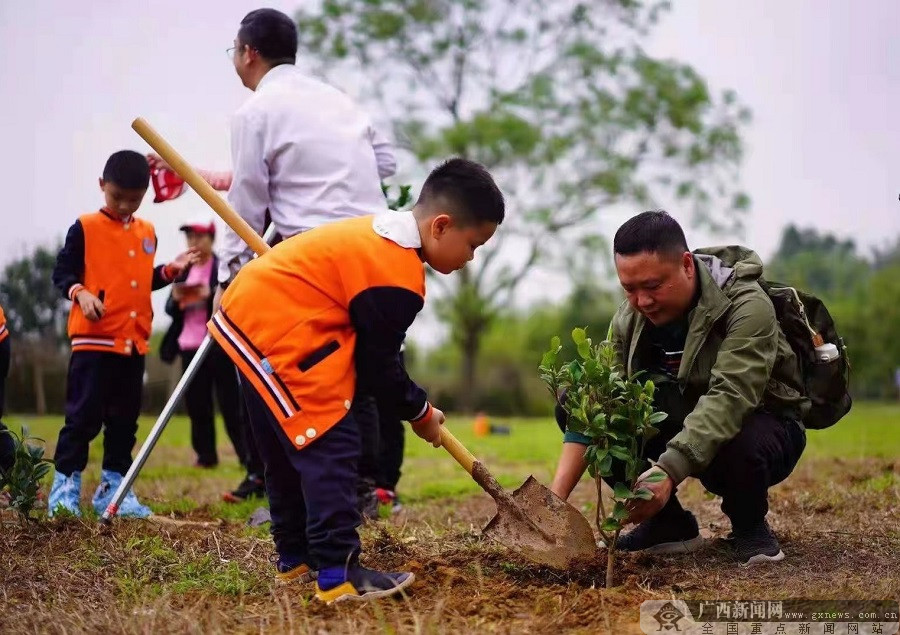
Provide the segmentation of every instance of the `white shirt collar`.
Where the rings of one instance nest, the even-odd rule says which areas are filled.
[[[400,212],[396,211],[391,211],[386,213],[375,215],[373,222],[373,229],[379,235],[394,242],[403,248],[421,248],[422,244],[417,222],[411,211]]]
[[[257,92],[266,84],[277,81],[279,77],[294,72],[299,72],[296,66],[293,64],[284,63],[274,67],[265,73],[258,83],[256,89]]]

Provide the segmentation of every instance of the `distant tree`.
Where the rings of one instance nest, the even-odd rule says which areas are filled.
[[[44,377],[46,363],[59,353],[61,345],[66,341],[65,326],[69,303],[63,299],[52,283],[51,276],[55,264],[57,248],[37,247],[30,255],[13,261],[6,265],[0,278],[0,303],[6,315],[10,331],[15,336],[15,349],[24,351],[32,365],[35,394],[35,409],[38,414],[47,413]]]
[[[831,299],[852,293],[866,284],[871,272],[871,264],[857,253],[854,241],[840,239],[831,234],[820,233],[817,229],[800,229],[790,224],[784,231],[776,254],[766,266],[764,275],[767,279],[797,286],[827,299]]]
[[[892,244],[888,243],[885,247],[876,247],[873,251],[873,268],[877,270],[883,269],[891,265],[900,264],[900,237],[897,237]]]

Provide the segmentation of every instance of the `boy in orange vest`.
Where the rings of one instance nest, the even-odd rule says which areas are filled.
[[[69,229],[53,273],[53,282],[63,295],[73,301],[67,328],[73,348],[68,371],[64,426],[60,431],[55,456],[56,471],[48,503],[50,517],[62,509],[79,516],[81,473],[87,465],[89,444],[105,426],[101,482],[91,501],[98,514],[103,512],[130,466],[141,405],[145,356],[152,322],[151,291],[167,286],[182,270],[196,259],[196,251],[189,250],[167,265],[153,266],[158,241],[152,223],[134,216],[149,185],[149,166],[143,154],[122,150],[109,157],[99,182],[105,198],[105,206],[97,212],[82,215]],[[151,512],[130,490],[117,511],[120,516],[148,517]]]
[[[13,466],[15,446],[13,438],[8,432],[2,421],[5,403],[5,388],[10,362],[11,350],[5,315],[1,306],[0,308],[0,470],[8,470]]]
[[[350,409],[357,388],[377,397],[379,410],[410,421],[415,434],[438,447],[444,414],[428,402],[425,391],[411,380],[399,362],[400,345],[425,300],[425,263],[444,275],[459,269],[473,258],[475,250],[491,237],[504,216],[503,196],[483,166],[464,159],[452,159],[432,171],[412,212],[391,212],[334,222],[287,239],[241,269],[224,294],[220,308],[208,325],[211,333],[240,370],[252,431],[263,461],[272,521],[271,529],[278,555],[277,576],[281,581],[317,579],[316,597],[329,603],[349,598],[368,599],[394,594],[413,582],[413,573],[382,573],[359,566],[357,489],[360,431]]]

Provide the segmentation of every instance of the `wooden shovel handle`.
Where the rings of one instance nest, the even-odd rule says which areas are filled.
[[[473,470],[473,466],[476,461],[475,457],[462,444],[447,428],[445,425],[440,426],[441,444],[462,467],[471,475]]]
[[[190,165],[144,118],[137,118],[132,122],[132,127],[166,162],[219,216],[223,219],[258,256],[264,253],[270,248],[259,234],[252,229],[234,210]]]

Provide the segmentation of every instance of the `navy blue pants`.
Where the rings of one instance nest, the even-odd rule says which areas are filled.
[[[66,476],[85,469],[88,459],[89,444],[104,429],[102,468],[125,475],[132,463],[131,453],[136,441],[137,422],[141,407],[145,356],[134,354],[129,356],[97,351],[72,352],[68,369],[65,411],[65,423],[59,434],[55,456],[56,470]]]
[[[6,337],[0,344],[0,469],[6,470],[13,466],[14,458],[14,443],[13,439],[9,434],[5,432],[6,428],[2,421],[5,403],[5,393],[6,379],[9,371],[11,351],[10,337]]]
[[[763,520],[768,512],[768,489],[788,477],[797,463],[806,445],[805,431],[794,421],[780,419],[764,411],[756,411],[749,416],[738,434],[720,447],[715,457],[702,473],[696,475],[707,490],[722,497],[721,509],[730,520],[733,528],[739,529],[751,526]],[[667,443],[682,429],[682,422],[668,419],[659,424],[660,433],[646,443],[643,458],[656,461],[666,448]],[[605,479],[611,487],[616,482],[625,482],[625,463],[615,458],[613,462],[613,477]],[[674,492],[668,504],[660,513],[665,514],[679,511],[681,507]],[[565,430],[565,412],[558,406],[556,412],[557,424]],[[648,463],[639,470],[639,474],[650,467]]]
[[[315,568],[355,565],[360,551],[360,541],[356,530],[361,521],[357,506],[358,465],[361,451],[360,436],[356,421],[351,412],[314,442],[301,450],[294,447],[251,383],[242,377],[242,387],[255,443],[265,469],[265,481],[271,516],[271,531],[278,554],[282,560],[302,560]]]

